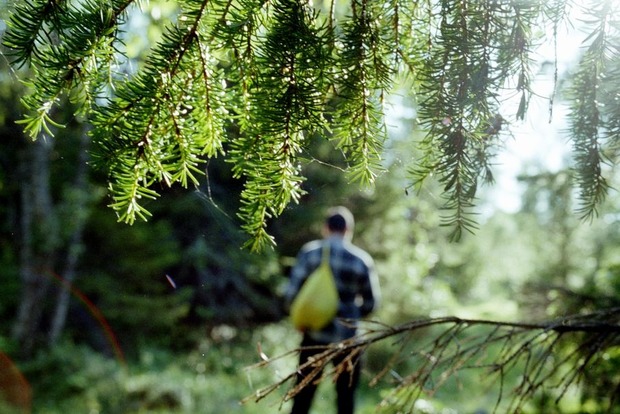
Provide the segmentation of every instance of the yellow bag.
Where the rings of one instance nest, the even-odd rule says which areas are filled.
[[[323,249],[321,263],[318,268],[310,274],[301,288],[291,305],[290,314],[290,318],[294,326],[301,331],[312,330],[319,330],[325,327],[336,315],[338,308],[339,300],[339,296],[333,274],[329,264],[329,243]]]

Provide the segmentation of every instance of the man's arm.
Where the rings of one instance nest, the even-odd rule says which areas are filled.
[[[367,264],[367,276],[364,278],[360,287],[360,295],[362,299],[362,303],[360,309],[361,316],[364,317],[371,313],[377,307],[380,297],[380,292],[377,273],[373,262],[369,261]]]

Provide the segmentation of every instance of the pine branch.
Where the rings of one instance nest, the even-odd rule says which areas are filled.
[[[574,104],[571,109],[570,118],[570,126],[575,162],[576,181],[580,189],[579,197],[581,205],[578,211],[583,218],[591,218],[597,214],[597,208],[604,199],[608,189],[608,184],[602,173],[603,158],[599,134],[604,128],[603,117],[600,110],[601,106],[599,90],[606,67],[609,63],[609,51],[613,50],[608,37],[611,2],[606,2],[597,9],[591,9],[590,13],[594,19],[591,23],[597,25],[588,37],[590,44],[579,64],[579,68],[571,89]]]
[[[51,135],[52,127],[60,127],[51,118],[50,111],[58,104],[65,93],[69,93],[71,100],[78,105],[78,111],[88,111],[111,76],[112,68],[115,64],[118,51],[116,47],[118,26],[122,23],[127,8],[132,4],[132,0],[106,2],[104,6],[95,0],[82,1],[79,6],[62,1],[28,1],[18,4],[8,23],[9,29],[3,38],[3,43],[9,50],[15,65],[23,65],[29,63],[34,72],[33,80],[28,83],[32,91],[21,100],[30,112],[20,123],[25,124],[25,129],[33,139],[44,130]]]
[[[245,181],[240,216],[256,247],[270,244],[265,221],[280,214],[288,203],[297,202],[304,193],[301,152],[308,148],[308,137],[327,135],[347,157],[349,179],[370,185],[382,170],[383,143],[386,138],[384,98],[400,75],[406,78],[418,103],[418,119],[426,134],[411,170],[414,186],[422,185],[428,176],[436,176],[444,188],[444,224],[452,227],[454,239],[477,226],[472,214],[480,184],[493,182],[493,156],[499,145],[505,115],[498,113],[500,91],[510,87],[520,101],[514,118],[524,119],[532,93],[532,51],[547,26],[555,29],[567,18],[569,5],[562,1],[500,2],[489,0],[457,0],[414,2],[403,0],[352,0],[343,11],[332,3],[315,9],[303,0],[179,0],[180,12],[136,74],[128,79],[117,74],[122,53],[122,32],[125,16],[136,0],[27,0],[16,3],[4,41],[17,66],[30,65],[32,75],[26,81],[32,92],[22,99],[29,112],[22,122],[32,136],[58,128],[49,111],[70,99],[77,107],[76,113],[92,122],[97,153],[96,160],[109,174],[114,206],[122,220],[132,222],[144,206],[136,197],[154,183],[196,185],[206,159],[222,155],[232,164],[235,176]],[[583,107],[575,107],[575,153],[584,217],[593,216],[608,187],[603,175],[604,161],[616,164],[620,119],[616,97],[600,91],[620,80],[610,1],[592,9],[601,25],[587,41],[593,46],[574,85]]]
[[[3,38],[3,44],[11,51],[7,54],[14,58],[13,63],[19,67],[29,62],[33,57],[40,56],[42,48],[47,48],[47,42],[54,43],[54,31],[58,31],[58,18],[64,9],[64,1],[46,0],[25,0],[16,4],[9,20],[7,23],[9,29]]]
[[[199,30],[201,21],[207,2],[189,2],[184,12],[179,18],[179,26],[168,30],[145,64],[143,70],[133,79],[117,87],[116,95],[107,105],[98,107],[93,122],[95,126],[94,135],[100,147],[95,159],[98,164],[107,168],[111,177],[113,202],[111,206],[119,212],[119,219],[130,223],[135,220],[135,213],[141,210],[140,200],[136,199],[136,187],[145,191],[153,182],[162,181],[169,185],[175,181],[186,187],[198,183],[197,176],[203,173],[200,167],[207,157],[216,155],[222,148],[225,109],[222,99],[222,74],[216,67],[217,61],[211,54],[210,49],[200,42]]]
[[[396,45],[393,33],[392,38],[382,30],[384,19],[391,19],[372,6],[372,2],[365,0],[352,0],[353,15],[343,25],[342,47],[336,51],[339,57],[338,63],[340,75],[336,81],[338,106],[334,116],[334,138],[337,143],[337,147],[342,149],[348,157],[349,164],[349,177],[353,181],[368,185],[373,183],[378,172],[382,171],[381,156],[386,133],[383,117],[383,95],[391,84],[391,76],[395,70],[396,60],[389,61],[387,57],[394,56]]]
[[[537,24],[540,13],[540,4],[536,4],[515,3],[511,6],[514,14],[510,31],[509,31],[499,52],[498,61],[502,62],[502,71],[501,76],[508,79],[516,75],[516,93],[521,96],[516,114],[516,119],[523,120],[528,109],[530,99],[532,94],[531,87],[531,69],[532,59],[530,56],[535,43],[535,39],[532,33]]]
[[[326,56],[325,44],[320,34],[321,28],[316,26],[316,15],[311,14],[309,8],[297,0],[283,0],[273,4],[274,23],[257,52],[256,63],[262,70],[257,73],[256,82],[242,85],[252,98],[247,104],[252,111],[245,113],[249,119],[240,137],[233,142],[230,156],[235,165],[233,169],[237,177],[244,177],[246,181],[241,197],[243,204],[239,214],[244,223],[243,227],[251,236],[250,245],[254,250],[272,242],[265,232],[266,218],[279,215],[289,203],[298,201],[302,194],[300,168],[296,159],[304,145],[305,134],[319,130],[324,124],[322,112],[324,99],[325,67],[330,63]]]
[[[453,228],[452,238],[458,240],[464,231],[472,231],[476,226],[471,213],[480,177],[490,177],[489,150],[498,134],[486,132],[497,116],[496,91],[501,83],[501,77],[494,76],[491,58],[497,47],[497,33],[503,30],[504,20],[493,16],[503,11],[491,2],[479,2],[476,7],[468,2],[446,2],[436,16],[438,29],[442,34],[433,46],[426,66],[422,71],[420,117],[428,132],[421,144],[422,156],[417,167],[410,169],[414,179],[414,186],[420,186],[427,177],[437,174],[442,184],[446,200],[444,207],[448,214],[442,223]]]

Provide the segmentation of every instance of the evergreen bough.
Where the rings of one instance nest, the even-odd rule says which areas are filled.
[[[418,105],[418,120],[426,135],[418,152],[411,157],[412,185],[417,187],[433,174],[443,185],[446,211],[445,224],[453,227],[455,238],[476,226],[471,214],[480,182],[492,182],[492,162],[507,115],[500,113],[501,99],[510,89],[520,100],[514,119],[525,119],[531,97],[535,50],[542,41],[554,42],[561,27],[570,22],[571,1],[425,0],[351,0],[347,3],[332,1],[316,5],[300,0],[176,0],[179,12],[135,73],[127,73],[123,41],[131,13],[144,13],[139,0],[14,0],[3,43],[15,67],[27,66],[23,79],[31,88],[22,101],[27,111],[22,121],[26,132],[35,139],[42,133],[50,135],[60,126],[54,120],[54,109],[69,99],[92,126],[96,163],[107,171],[113,207],[122,221],[129,223],[149,217],[144,201],[158,196],[154,183],[196,185],[208,159],[221,155],[232,164],[234,175],[244,181],[239,214],[250,237],[249,245],[256,250],[273,241],[266,231],[266,221],[303,196],[302,153],[311,139],[327,135],[347,157],[350,179],[368,186],[382,169],[382,150],[386,138],[385,97],[405,78]],[[610,0],[585,5],[585,49],[567,94],[572,103],[569,137],[573,141],[576,185],[580,188],[581,214],[591,218],[608,190],[603,165],[616,163],[620,115],[616,90],[620,77],[617,23],[618,6]]]

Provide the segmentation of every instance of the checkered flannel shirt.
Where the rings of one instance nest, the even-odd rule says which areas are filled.
[[[336,319],[320,331],[311,331],[307,333],[315,341],[325,343],[331,343],[350,338],[356,334],[357,320],[368,315],[375,308],[379,298],[379,292],[377,276],[373,260],[369,254],[339,236],[332,236],[328,239],[312,241],[303,246],[298,255],[296,263],[291,271],[290,280],[286,293],[286,299],[289,306],[292,301],[309,275],[319,266],[322,256],[322,250],[324,243],[330,243],[330,266],[333,272],[340,298],[339,308]]]

